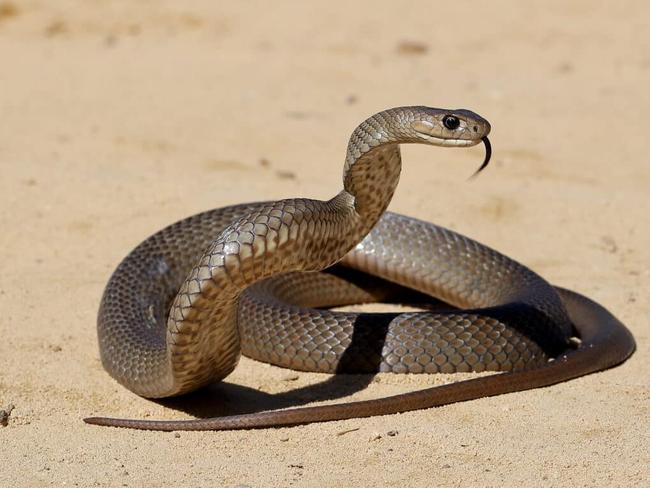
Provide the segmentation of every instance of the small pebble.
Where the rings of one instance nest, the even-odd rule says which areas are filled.
[[[582,340],[578,337],[570,337],[569,339],[569,343],[575,348],[579,347],[582,344]]]
[[[174,434],[175,439],[176,438],[180,438],[181,436],[181,434],[177,432]]]
[[[299,379],[299,374],[292,372],[282,375],[281,380],[284,381],[295,381]]]
[[[8,406],[1,410],[0,411],[0,425],[3,426],[7,426],[8,424],[8,420],[11,413],[15,407],[13,404],[9,404]]]
[[[397,53],[405,55],[421,55],[426,53],[429,48],[427,44],[421,42],[415,41],[401,41],[397,46]]]
[[[397,436],[399,432],[396,430],[392,430],[387,432],[387,435],[392,437]]]

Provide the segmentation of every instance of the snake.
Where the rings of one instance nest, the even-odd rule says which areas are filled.
[[[90,424],[153,430],[217,430],[277,427],[405,412],[550,385],[619,365],[633,353],[636,342],[626,327],[603,306],[578,293],[553,286],[529,268],[476,241],[434,224],[387,211],[401,173],[400,145],[412,143],[461,149],[483,143],[487,151],[480,171],[491,159],[490,122],[470,110],[406,106],[380,111],[357,126],[348,142],[341,191],[329,200],[291,199],[234,205],[211,210],[180,220],[147,238],[122,260],[108,281],[100,303],[97,328],[101,364],[116,381],[139,396],[155,399],[182,395],[221,380],[234,370],[241,355],[285,368],[333,374],[499,372],[493,374],[378,399],[186,420],[149,420],[90,417],[83,420]],[[355,303],[399,300],[405,291],[439,300],[439,305],[408,311],[388,313],[359,313],[332,309]]]

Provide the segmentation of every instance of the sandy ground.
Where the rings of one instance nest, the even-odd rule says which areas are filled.
[[[1,0],[0,15],[0,408],[15,405],[6,427],[0,427],[0,485],[5,486],[569,486],[640,486],[649,476],[650,230],[649,226],[650,40],[647,3],[620,1],[608,7],[591,2],[490,2],[476,8],[461,2],[319,2],[307,7],[293,2],[169,2]],[[494,164],[471,184],[465,180],[480,161],[482,150],[448,151],[406,146],[402,180],[391,209],[457,229],[524,262],[555,283],[582,291],[606,305],[630,327],[638,342],[638,352],[621,367],[553,387],[405,414],[273,430],[214,433],[152,433],[87,426],[80,419],[93,414],[162,418],[217,415],[301,402],[299,394],[274,395],[324,381],[324,376],[289,372],[245,359],[226,383],[164,405],[141,399],[116,384],[100,367],[94,321],[103,285],[120,259],[144,237],[173,221],[205,209],[240,202],[300,196],[328,198],[340,189],[342,158],[349,133],[365,117],[386,107],[411,104],[471,108],[488,117],[493,126]],[[412,390],[439,382],[439,378],[382,375],[348,398],[343,387],[323,392],[332,398],[367,399]]]

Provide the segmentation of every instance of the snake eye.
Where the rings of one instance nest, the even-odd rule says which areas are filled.
[[[454,130],[458,128],[460,125],[460,120],[456,117],[452,115],[446,115],[442,120],[443,124],[446,128],[450,130]]]

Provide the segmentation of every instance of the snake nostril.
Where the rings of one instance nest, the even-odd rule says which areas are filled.
[[[474,132],[478,132],[478,126],[474,125],[476,126],[473,126],[473,128]]]

